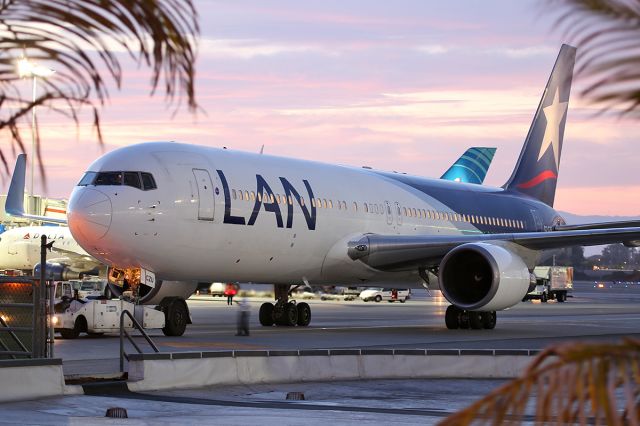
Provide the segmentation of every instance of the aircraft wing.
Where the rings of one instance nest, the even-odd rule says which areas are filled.
[[[24,211],[24,190],[25,182],[26,160],[26,154],[18,154],[14,171],[11,181],[5,205],[5,212],[14,217],[19,217],[53,223],[66,224],[67,220],[45,216],[26,214]]]
[[[101,266],[101,263],[84,251],[81,253],[75,251],[62,248],[57,248],[54,243],[51,249],[51,251],[61,256],[48,258],[48,262],[53,263],[65,263],[71,270],[86,271]]]
[[[407,270],[419,267],[426,267],[437,266],[445,255],[452,249],[462,244],[484,242],[488,243],[501,241],[514,243],[528,249],[541,250],[558,248],[577,245],[585,246],[618,243],[624,243],[630,246],[640,246],[640,227],[612,228],[601,229],[516,233],[441,236],[417,235],[410,236],[369,234],[363,236],[348,243],[348,256],[353,260],[359,260],[371,267],[385,271]]]

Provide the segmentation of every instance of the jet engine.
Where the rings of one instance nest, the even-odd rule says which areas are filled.
[[[59,263],[46,263],[45,274],[45,280],[60,281],[65,281],[73,279],[77,279],[81,278],[84,273],[73,270],[66,265]],[[41,264],[38,264],[34,267],[33,274],[36,278],[40,276]]]
[[[530,273],[522,258],[512,251],[501,245],[486,243],[468,243],[459,246],[450,251],[441,261],[439,269],[439,281],[441,290],[445,298],[455,306],[470,311],[494,311],[508,308],[520,302],[530,288]]]

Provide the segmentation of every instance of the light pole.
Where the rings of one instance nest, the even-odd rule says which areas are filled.
[[[46,67],[35,64],[24,57],[23,57],[18,60],[17,67],[19,77],[23,78],[27,77],[31,77],[33,82],[32,87],[32,101],[35,105],[37,94],[37,77],[45,78],[51,76],[55,71]],[[29,202],[28,213],[35,214],[34,203],[33,199],[34,195],[34,172],[35,154],[36,132],[35,128],[36,124],[36,106],[32,105],[32,135],[31,154],[29,159],[30,165],[30,179]]]

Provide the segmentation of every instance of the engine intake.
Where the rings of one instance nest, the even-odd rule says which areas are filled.
[[[439,270],[439,281],[441,290],[446,299],[454,305],[463,309],[479,311],[494,311],[508,308],[520,302],[530,288],[530,274],[523,260],[516,253],[501,245],[486,243],[468,243],[459,246],[450,251],[441,262]]]

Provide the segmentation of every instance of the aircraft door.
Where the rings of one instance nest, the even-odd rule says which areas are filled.
[[[542,231],[543,229],[542,221],[538,213],[535,209],[530,209],[531,214],[533,218],[535,226],[535,230],[538,231]]]
[[[207,170],[193,168],[193,172],[196,182],[198,194],[198,220],[213,221],[214,217],[214,190],[210,174]]]
[[[402,225],[402,213],[401,208],[398,202],[395,202],[395,206],[396,220],[398,225]]]
[[[385,207],[387,223],[388,225],[392,225],[393,223],[393,215],[390,203],[388,202],[390,201],[385,201]]]

